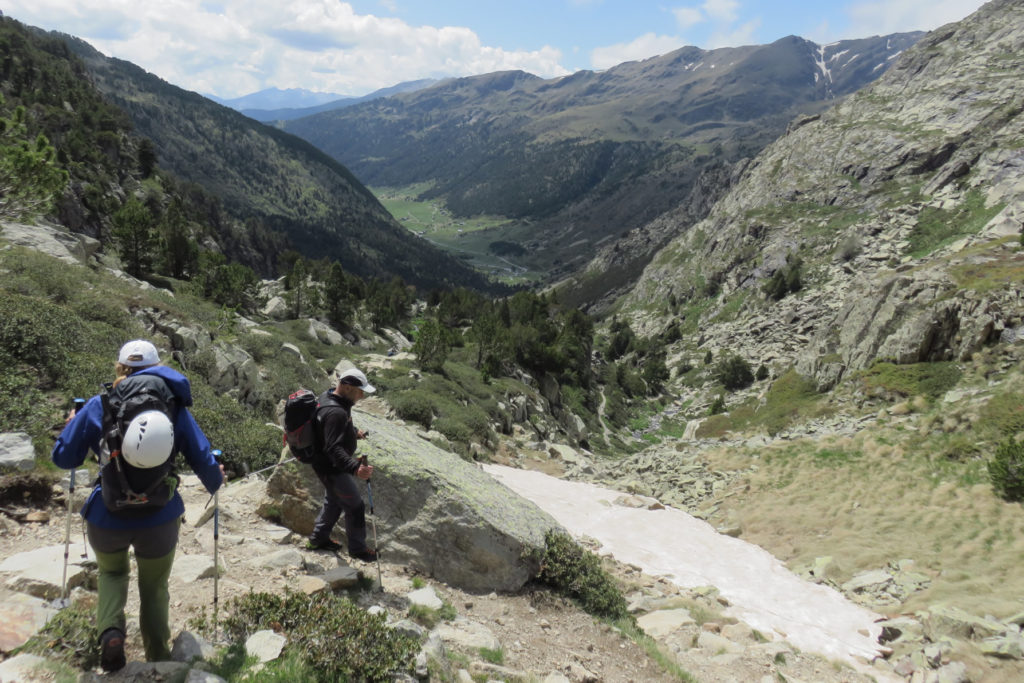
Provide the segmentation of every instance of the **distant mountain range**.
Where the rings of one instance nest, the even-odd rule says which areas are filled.
[[[456,215],[494,214],[514,220],[494,233],[494,239],[525,247],[528,265],[550,273],[553,280],[580,269],[602,246],[607,246],[690,197],[691,222],[702,218],[722,187],[723,166],[753,155],[781,134],[797,115],[818,113],[883,74],[895,56],[912,45],[924,34],[915,32],[821,45],[791,35],[769,45],[703,50],[691,46],[647,60],[622,64],[603,72],[582,71],[559,79],[543,79],[517,70],[446,81],[421,89],[285,122],[284,129],[306,139],[351,169],[365,183],[376,186],[403,186],[426,182],[432,187],[423,197],[441,197]],[[621,276],[629,280],[671,235],[657,235]],[[700,182],[706,172],[714,174],[715,182]]]
[[[367,101],[406,92],[413,92],[437,83],[437,79],[419,79],[380,89],[363,96],[352,97],[331,93],[323,93],[300,89],[267,89],[237,98],[225,99],[209,96],[215,101],[257,120],[266,122],[285,121],[358,104]]]
[[[267,109],[278,108],[297,108],[312,107],[329,102],[348,98],[345,94],[320,92],[299,88],[280,89],[276,88],[269,88],[235,98],[223,98],[213,95],[205,95],[210,99],[223,105],[239,111],[257,108]]]

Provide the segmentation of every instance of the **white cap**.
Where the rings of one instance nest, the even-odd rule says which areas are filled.
[[[340,373],[338,377],[338,383],[353,386],[360,388],[366,393],[373,393],[377,390],[368,381],[364,373],[355,368],[351,368]]]
[[[150,342],[143,340],[134,340],[127,343],[120,349],[118,361],[121,364],[130,367],[146,367],[158,364],[160,361],[158,352],[155,346]]]

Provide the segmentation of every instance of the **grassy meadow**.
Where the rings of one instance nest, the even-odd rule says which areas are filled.
[[[421,183],[400,188],[384,187],[370,188],[377,198],[399,223],[418,236],[451,253],[475,268],[509,284],[521,284],[537,280],[540,274],[519,263],[515,254],[502,255],[492,251],[491,244],[506,239],[502,234],[515,225],[508,219],[497,216],[455,217],[446,209],[442,200],[434,199],[426,200],[418,199],[419,195],[429,188],[429,184]]]

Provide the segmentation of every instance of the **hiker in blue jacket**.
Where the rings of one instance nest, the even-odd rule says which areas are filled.
[[[134,548],[138,573],[140,604],[140,629],[147,661],[165,661],[170,659],[169,595],[168,582],[185,505],[172,480],[168,480],[168,499],[160,508],[146,509],[130,517],[109,508],[103,497],[102,484],[97,484],[82,508],[90,544],[95,552],[99,568],[97,618],[97,629],[100,634],[101,665],[105,671],[116,671],[125,665],[124,645],[126,625],[124,610],[128,594],[130,569],[128,549]],[[168,397],[175,406],[173,422],[167,417],[162,431],[156,423],[131,445],[125,444],[124,451],[145,455],[146,443],[141,439],[150,439],[151,444],[163,438],[172,460],[180,452],[208,490],[213,494],[224,482],[224,471],[212,454],[209,442],[187,409],[192,403],[190,383],[186,377],[172,368],[159,365],[158,349],[146,340],[134,340],[122,346],[115,368],[116,379],[110,391],[130,377],[138,376],[135,381],[154,382],[146,374],[159,378]],[[108,446],[104,432],[104,394],[91,397],[78,412],[72,411],[52,450],[52,462],[66,470],[82,466],[90,449],[100,456]]]

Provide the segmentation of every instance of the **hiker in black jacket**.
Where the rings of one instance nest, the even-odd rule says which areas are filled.
[[[366,437],[366,432],[356,429],[352,422],[351,411],[355,403],[376,390],[360,370],[353,368],[341,373],[335,387],[320,396],[317,417],[323,440],[323,447],[312,466],[325,489],[323,504],[315,523],[308,547],[314,549],[340,550],[342,546],[330,538],[333,528],[343,512],[349,555],[361,560],[372,561],[377,559],[376,551],[366,547],[365,505],[355,479],[370,480],[374,467],[362,463],[356,458],[357,440]]]

